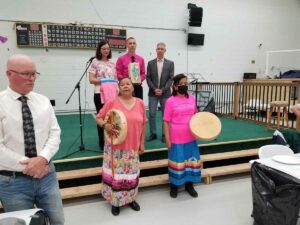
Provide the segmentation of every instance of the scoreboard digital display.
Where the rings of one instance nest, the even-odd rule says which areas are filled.
[[[19,47],[26,47],[49,48],[72,48],[95,49],[101,40],[106,40],[109,44],[111,49],[118,50],[126,50],[126,29],[111,28],[107,28],[91,26],[66,25],[58,24],[30,23],[16,23],[15,26],[16,27],[17,45]]]

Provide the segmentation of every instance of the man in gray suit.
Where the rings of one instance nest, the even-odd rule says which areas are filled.
[[[158,103],[159,101],[161,107],[162,115],[162,119],[164,113],[165,103],[168,97],[170,97],[171,93],[170,87],[171,87],[173,81],[174,71],[174,62],[163,57],[166,51],[166,47],[165,43],[159,42],[156,48],[157,58],[154,59],[148,62],[146,80],[149,87],[149,94],[148,92],[149,100],[149,115],[150,131],[150,135],[146,141],[151,141],[157,139],[156,128],[156,114]],[[165,142],[165,138],[163,133],[162,138],[162,142]]]

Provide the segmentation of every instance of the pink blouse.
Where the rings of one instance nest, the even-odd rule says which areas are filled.
[[[107,61],[98,60],[96,57],[92,62],[89,68],[88,72],[94,74],[98,80],[105,78],[110,78],[116,80],[117,80],[115,65],[113,62]],[[100,91],[100,85],[95,85],[95,88],[94,93],[99,93]]]
[[[133,149],[135,150],[139,150],[139,149],[141,142],[140,142],[143,129],[146,123],[146,113],[145,106],[142,100],[138,98],[135,98],[135,102],[134,106],[130,109],[128,109],[124,106],[119,97],[118,96],[115,100],[107,102],[104,106],[100,111],[97,116],[99,118],[105,119],[105,116],[107,112],[111,109],[117,109],[123,112],[127,120],[127,135],[125,139],[122,143],[118,145],[114,145],[115,150],[116,149],[129,150]]]
[[[164,121],[170,122],[170,135],[171,143],[177,144],[181,144],[190,142],[196,139],[195,138],[190,131],[189,122],[191,118],[197,111],[195,97],[189,94],[189,98],[175,96],[171,96],[166,102],[164,114]]]

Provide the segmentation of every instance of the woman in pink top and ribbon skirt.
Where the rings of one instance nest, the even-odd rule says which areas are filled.
[[[183,73],[175,76],[173,80],[174,82],[172,88],[173,90],[172,95],[166,102],[164,114],[164,129],[167,148],[169,149],[168,154],[168,169],[170,185],[170,196],[176,199],[178,191],[178,186],[185,184],[185,190],[193,197],[197,197],[198,195],[193,186],[193,183],[197,183],[201,181],[200,160],[200,155],[196,140],[190,131],[189,124],[190,119],[197,111],[195,97],[188,94],[188,87],[187,78]]]
[[[122,111],[126,118],[127,122],[127,135],[125,139],[122,143],[113,145],[105,141],[102,170],[102,194],[105,199],[111,203],[112,207],[111,211],[113,215],[119,215],[120,211],[120,207],[128,204],[133,210],[139,211],[140,207],[135,199],[138,192],[139,176],[140,172],[139,167],[139,154],[144,153],[144,141],[146,126],[146,116],[145,105],[141,99],[133,97],[134,86],[129,78],[124,78],[119,81],[119,88],[120,92],[116,99],[106,103],[97,116],[97,124],[104,128],[108,133],[114,130],[111,124],[105,122],[105,118],[108,111],[112,109],[116,109]]]

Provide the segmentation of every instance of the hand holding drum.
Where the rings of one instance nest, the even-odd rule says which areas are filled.
[[[221,127],[222,127],[221,123],[218,117],[215,115],[209,112],[198,112],[192,117],[189,123],[190,129],[193,135],[197,138],[204,141],[208,141],[213,140],[217,137],[218,137],[221,131]]]

